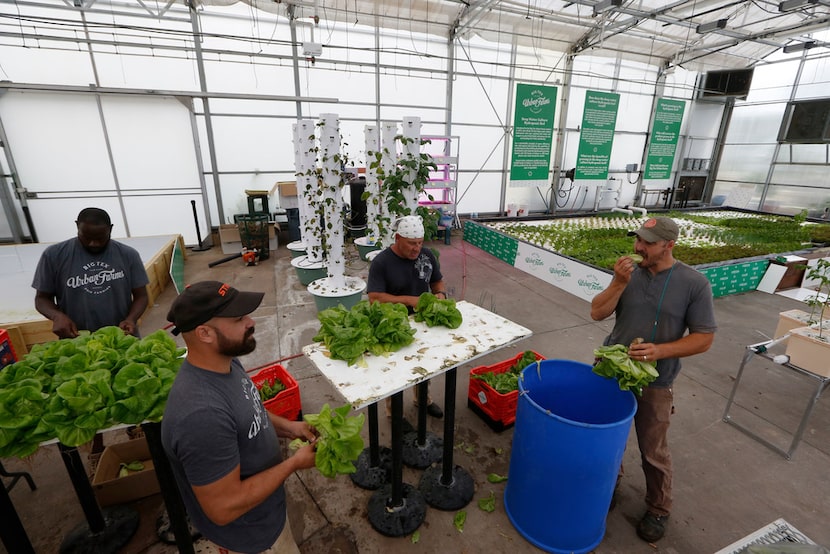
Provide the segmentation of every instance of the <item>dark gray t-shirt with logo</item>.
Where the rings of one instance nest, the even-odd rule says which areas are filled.
[[[147,285],[149,281],[143,264],[137,251],[130,246],[111,240],[101,254],[92,254],[85,250],[77,237],[48,246],[39,260],[33,279],[32,288],[55,296],[57,306],[74,321],[78,329],[94,331],[106,326],[117,326],[129,312],[132,301],[132,290]]]
[[[191,487],[208,485],[224,477],[239,465],[242,480],[280,463],[282,459],[277,434],[261,401],[258,391],[238,360],[233,359],[230,373],[222,374],[199,368],[184,360],[169,394],[162,423],[162,441],[192,524],[210,541],[236,552],[260,552],[269,548],[278,538],[286,522],[286,498],[283,484],[261,503],[228,525],[216,525],[204,513]]]

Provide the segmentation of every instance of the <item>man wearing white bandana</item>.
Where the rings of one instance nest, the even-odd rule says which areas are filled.
[[[410,215],[398,219],[395,223],[394,243],[375,257],[370,266],[367,288],[369,300],[375,302],[400,303],[406,305],[410,313],[413,313],[420,295],[425,292],[431,292],[444,300],[448,297],[438,261],[430,249],[423,247],[424,237],[424,227],[421,217]],[[443,415],[442,408],[428,400],[427,414],[440,419]]]

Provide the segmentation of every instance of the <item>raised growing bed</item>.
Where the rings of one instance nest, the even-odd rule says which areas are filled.
[[[618,257],[632,251],[633,241],[626,233],[638,228],[647,217],[609,214],[600,216],[527,220],[496,220],[476,222],[468,221],[463,229],[465,240],[513,266],[587,300],[606,287],[611,279],[611,268]],[[781,216],[743,210],[730,209],[658,214],[673,217],[681,230],[674,252],[676,257],[701,271],[711,281],[715,297],[755,290],[764,275],[771,260],[783,253],[804,253],[825,241],[830,231],[830,225],[805,222],[804,218]]]

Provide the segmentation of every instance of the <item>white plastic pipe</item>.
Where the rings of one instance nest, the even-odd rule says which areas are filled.
[[[638,212],[644,217],[647,215],[647,211],[645,208],[639,207],[629,206],[629,209]]]
[[[368,194],[367,211],[367,233],[370,239],[375,241],[380,240],[379,218],[381,214],[381,209],[384,204],[378,179],[378,170],[377,165],[378,161],[376,157],[379,153],[380,143],[380,136],[379,127],[372,125],[366,125],[364,129],[366,160],[366,170],[365,174],[366,184],[365,190]]]
[[[610,212],[615,212],[624,213],[628,215],[633,215],[633,211],[630,210],[632,209],[628,209],[617,207],[613,207]]]
[[[320,163],[323,170],[323,193],[326,241],[327,257],[326,262],[330,287],[345,288],[346,284],[345,277],[344,237],[343,233],[342,194],[343,183],[341,174],[340,149],[341,138],[339,128],[339,118],[337,114],[320,114]]]
[[[387,121],[381,123],[381,162],[380,166],[384,175],[389,175],[394,171],[397,162],[396,137],[398,130],[397,123]],[[394,234],[391,229],[393,221],[389,221],[386,225],[386,232],[383,237],[380,237],[382,247],[390,246],[394,241]],[[385,218],[387,221],[390,218],[388,209],[384,200],[380,207],[380,217]],[[381,192],[382,198],[386,199],[385,185],[381,183]]]
[[[322,261],[321,239],[318,233],[308,232],[312,229],[319,228],[320,219],[313,206],[312,199],[317,198],[318,183],[314,173],[316,166],[316,154],[314,150],[316,142],[314,121],[303,119],[292,126],[294,133],[295,161],[297,176],[298,208],[300,219],[300,229],[301,241],[305,246],[309,260],[317,262]]]
[[[404,117],[402,123],[402,136],[409,140],[403,147],[402,156],[408,160],[419,160],[421,145],[421,121],[419,117]],[[419,192],[413,187],[409,187],[405,194],[406,205],[413,214],[418,206]],[[410,183],[414,182],[416,175],[416,170],[412,169],[408,170]]]

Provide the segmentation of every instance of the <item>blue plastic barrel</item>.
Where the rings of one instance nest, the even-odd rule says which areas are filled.
[[[519,380],[519,393],[509,471],[504,501],[509,519],[520,534],[537,547],[554,553],[587,553],[594,549],[604,538],[606,518],[636,407],[636,399],[631,392],[620,390],[617,381],[594,374],[590,365],[570,360],[543,360],[539,366],[532,364],[524,369]]]

